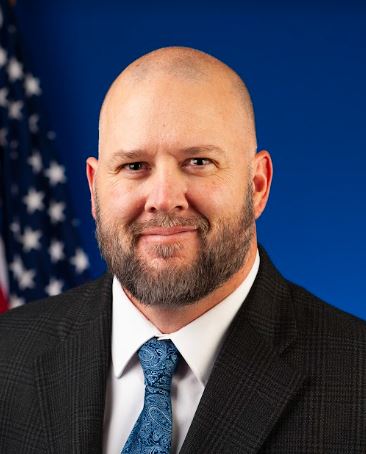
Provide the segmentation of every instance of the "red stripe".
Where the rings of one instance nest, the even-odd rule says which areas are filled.
[[[4,292],[1,286],[0,287],[0,313],[6,312],[8,308],[8,302]]]

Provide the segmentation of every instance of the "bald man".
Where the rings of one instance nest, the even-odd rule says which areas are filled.
[[[156,50],[131,63],[114,81],[105,98],[100,114],[98,158],[87,159],[87,174],[99,246],[108,266],[108,273],[97,280],[72,291],[11,311],[0,318],[0,453],[158,453],[206,454],[264,453],[342,453],[366,453],[366,323],[325,304],[305,290],[285,280],[276,270],[262,247],[258,247],[255,222],[267,205],[272,177],[272,163],[268,151],[257,152],[253,107],[246,86],[235,72],[216,58],[193,49],[172,47]]]

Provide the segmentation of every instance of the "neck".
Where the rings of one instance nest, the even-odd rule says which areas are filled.
[[[244,264],[240,270],[221,286],[204,298],[190,305],[179,307],[169,308],[154,306],[146,306],[136,299],[125,289],[124,289],[129,298],[139,311],[158,328],[161,333],[165,334],[169,334],[174,332],[185,326],[218,304],[239,287],[239,286],[247,277],[254,263],[257,249],[257,244],[253,241]]]

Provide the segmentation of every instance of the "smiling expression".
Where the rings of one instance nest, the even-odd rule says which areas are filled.
[[[246,256],[255,241],[255,217],[259,216],[264,206],[255,195],[255,135],[246,125],[251,121],[229,82],[222,77],[199,80],[171,75],[163,72],[138,82],[127,78],[111,87],[108,104],[103,107],[100,127],[99,160],[88,158],[88,177],[92,195],[93,213],[97,221],[98,234],[104,255],[113,272],[123,280],[123,273],[118,274],[118,267],[126,267],[126,258],[134,263],[127,281],[132,279],[133,273],[144,274],[143,280],[154,279],[149,284],[155,286],[162,280],[173,279],[172,288],[190,273],[189,285],[193,286],[198,263],[212,267],[213,254],[217,261],[232,261],[236,263],[232,270],[224,273],[227,280],[244,265]],[[210,291],[222,283],[222,276],[217,284],[210,286]],[[202,261],[204,256],[208,257],[215,248],[209,261]],[[121,282],[128,290],[128,282]],[[187,284],[183,297],[187,298]],[[228,268],[224,262],[221,267]],[[139,279],[140,286],[144,283]]]

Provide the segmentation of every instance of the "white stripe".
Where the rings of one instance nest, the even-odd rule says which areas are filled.
[[[5,255],[5,251],[3,241],[1,237],[0,238],[0,285],[3,290],[4,293],[6,297],[8,293],[8,278],[6,262]]]

